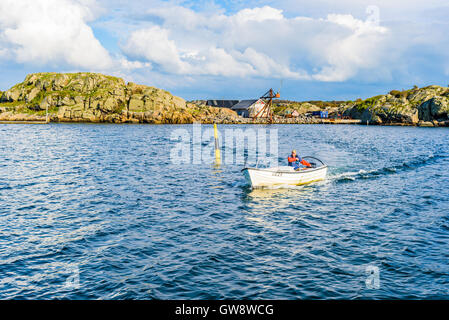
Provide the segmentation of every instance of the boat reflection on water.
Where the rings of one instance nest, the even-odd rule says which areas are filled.
[[[280,186],[275,188],[253,189],[246,187],[245,191],[242,195],[242,201],[245,205],[250,213],[259,214],[264,214],[277,213],[287,211],[296,213],[303,213],[310,210],[310,202],[315,202],[318,200],[320,193],[326,189],[328,184],[327,180],[310,185],[294,186]]]
[[[318,191],[316,186],[306,185],[308,186],[291,186],[274,189],[251,189],[247,187],[241,198],[245,213],[243,217],[246,222],[247,228],[245,234],[258,237],[263,236],[267,233],[272,234],[276,234],[276,237],[281,237],[288,236],[292,230],[292,224],[298,223],[296,221],[312,218],[316,215],[310,203],[316,201]]]

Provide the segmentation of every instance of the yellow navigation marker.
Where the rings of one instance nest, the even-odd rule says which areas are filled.
[[[215,148],[215,156],[216,164],[219,165],[221,161],[220,151],[219,146],[218,133],[217,126],[214,122],[214,130]]]

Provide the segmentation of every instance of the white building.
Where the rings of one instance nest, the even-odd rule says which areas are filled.
[[[230,109],[234,110],[238,115],[245,117],[255,117],[256,115],[259,117],[267,117],[268,115],[268,110],[266,110],[262,112],[260,111],[265,107],[265,103],[264,101],[260,99],[255,99],[257,100],[243,100],[236,104]]]

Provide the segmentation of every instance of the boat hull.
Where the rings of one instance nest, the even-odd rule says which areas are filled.
[[[322,166],[317,168],[313,168],[297,171],[292,170],[290,171],[273,168],[269,169],[249,168],[244,168],[243,171],[245,176],[252,188],[260,188],[277,186],[288,185],[302,185],[307,184],[325,179],[327,172],[327,166]]]

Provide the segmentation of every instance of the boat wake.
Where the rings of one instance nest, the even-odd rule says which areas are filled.
[[[386,166],[381,168],[370,170],[361,170],[354,172],[345,172],[340,174],[332,175],[328,176],[328,180],[332,182],[343,182],[354,181],[360,179],[369,179],[378,178],[378,177],[396,173],[401,172],[413,170],[433,163],[438,160],[447,157],[442,155],[431,155],[425,158],[422,157],[410,160],[410,161],[390,166]]]

